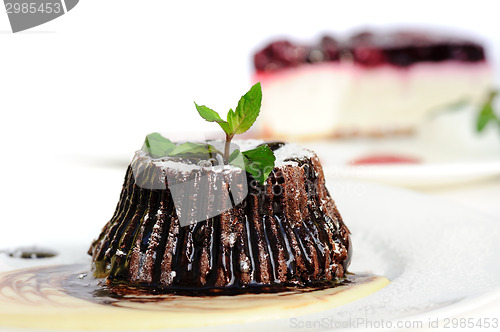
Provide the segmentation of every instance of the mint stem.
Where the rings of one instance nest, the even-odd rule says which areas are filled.
[[[227,165],[229,159],[230,153],[230,143],[233,137],[233,135],[230,135],[226,134],[226,139],[224,153],[224,160]]]

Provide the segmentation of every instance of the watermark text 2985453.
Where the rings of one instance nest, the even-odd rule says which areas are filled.
[[[57,2],[38,3],[34,2],[18,2],[14,3],[10,2],[6,2],[5,5],[7,14],[13,14],[13,13],[17,14],[21,13],[24,14],[33,14],[40,13],[45,14],[43,13],[51,14],[53,13],[58,14],[63,11],[61,3]]]
[[[18,32],[43,24],[56,18],[63,15],[75,7],[79,0],[4,0],[6,12],[8,16],[13,32]]]

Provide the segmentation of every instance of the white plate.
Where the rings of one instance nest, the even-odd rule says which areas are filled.
[[[438,111],[422,125],[415,136],[403,138],[360,139],[314,142],[309,142],[307,146],[316,151],[322,160],[325,173],[342,178],[370,180],[390,184],[412,187],[427,187],[469,182],[483,179],[500,174],[500,129],[490,125],[481,133],[476,133],[475,124],[478,110],[472,107],[464,107],[453,111]],[[351,165],[352,161],[360,158],[379,155],[392,155],[417,159],[420,163],[377,164],[358,166]]]
[[[478,305],[485,294],[500,293],[500,244],[498,240],[500,235],[500,224],[479,212],[411,191],[383,186],[352,182],[335,182],[329,179],[329,188],[345,221],[353,233],[354,253],[351,271],[367,271],[388,276],[392,283],[380,291],[364,299],[334,310],[331,314],[346,320],[360,317],[376,321],[398,319],[409,321],[413,315],[418,315],[425,325],[429,316],[451,317],[469,310]]]
[[[476,211],[447,203],[435,198],[415,193],[411,191],[367,183],[328,179],[329,189],[346,223],[352,232],[354,253],[350,270],[355,273],[367,272],[386,276],[391,280],[391,284],[374,294],[339,308],[311,315],[252,324],[236,328],[252,330],[259,328],[265,329],[286,330],[310,322],[326,329],[332,326],[352,327],[361,320],[365,324],[380,324],[382,320],[387,321],[416,319],[416,315],[425,324],[431,315],[444,315],[450,317],[467,311],[483,303],[485,294],[490,297],[500,286],[500,224]],[[65,254],[53,259],[35,261],[36,264],[89,263],[85,250],[92,239],[79,237],[76,232],[71,234],[74,239],[72,246],[54,245],[58,250],[64,250]],[[31,262],[17,260],[0,254],[0,266],[6,269],[30,266]],[[56,239],[48,235],[40,244],[49,245]],[[236,326],[226,326],[229,331]],[[220,331],[220,327],[212,329]]]
[[[491,151],[462,150],[457,152],[439,144],[433,145],[423,143],[415,138],[397,139],[371,140],[353,140],[334,142],[310,142],[305,145],[317,153],[323,164],[325,174],[345,179],[366,180],[395,185],[417,188],[438,186],[470,182],[480,180],[500,174],[500,149]],[[399,163],[352,165],[351,161],[361,158],[373,156],[386,156],[384,155],[406,157],[418,159],[420,163]]]
[[[500,294],[500,224],[477,211],[454,205],[436,198],[416,193],[408,190],[367,183],[327,179],[330,192],[352,234],[354,253],[350,270],[355,273],[366,272],[387,276],[392,282],[387,287],[365,298],[332,310],[282,321],[276,324],[276,328],[284,330],[300,324],[315,324],[322,329],[339,328],[366,328],[380,326],[385,323],[385,328],[395,327],[396,321],[404,323],[419,321],[426,328],[430,318],[439,317],[442,324],[444,319],[468,312]]]

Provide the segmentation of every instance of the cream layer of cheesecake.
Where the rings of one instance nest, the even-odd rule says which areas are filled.
[[[277,138],[298,139],[318,138],[334,136],[371,135],[402,132],[410,132],[424,122],[429,115],[448,105],[461,101],[479,104],[493,86],[492,70],[486,62],[469,63],[450,61],[437,63],[418,63],[404,68],[387,65],[371,68],[364,67],[350,63],[332,63],[308,64],[295,68],[285,69],[275,73],[258,74],[254,77],[254,81],[261,81],[263,90],[262,112],[264,135]]]

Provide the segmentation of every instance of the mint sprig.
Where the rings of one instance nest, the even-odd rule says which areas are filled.
[[[485,102],[482,107],[477,118],[476,124],[476,128],[478,132],[482,132],[488,124],[493,123],[497,123],[500,130],[500,118],[495,112],[493,108],[493,102],[495,98],[498,94],[498,91],[491,91]]]
[[[223,120],[218,113],[204,105],[200,106],[195,102],[196,109],[202,118],[209,122],[216,122],[224,131],[226,135],[226,141],[224,155],[224,160],[228,161],[230,154],[230,142],[236,134],[242,134],[248,130],[255,122],[260,112],[262,96],[262,92],[260,83],[256,83],[246,94],[241,97],[235,110],[230,109],[226,116],[226,120]]]
[[[205,157],[212,158],[217,154],[223,155],[225,163],[241,168],[251,174],[259,183],[264,184],[269,175],[274,167],[275,161],[275,156],[271,149],[266,145],[261,145],[253,149],[241,152],[237,149],[230,155],[230,143],[236,134],[240,134],[244,133],[251,128],[260,113],[262,94],[260,83],[256,83],[246,94],[241,97],[235,110],[230,109],[226,116],[226,120],[223,120],[218,113],[204,105],[199,105],[195,102],[196,109],[202,118],[209,122],[216,122],[223,130],[226,136],[226,140],[223,154],[214,147],[208,144],[196,143],[188,142],[178,145],[172,142],[158,133],[153,133],[147,136],[142,149],[154,158],[159,158],[168,156],[173,157],[180,157],[196,159],[201,159]]]
[[[262,145],[250,150],[241,152],[237,149],[230,154],[230,143],[236,134],[242,134],[249,130],[256,120],[260,112],[262,97],[262,92],[260,83],[256,83],[246,94],[241,97],[235,110],[230,109],[226,116],[226,120],[223,120],[219,114],[206,106],[195,104],[197,110],[201,117],[209,122],[217,122],[226,134],[226,139],[223,158],[224,157],[225,162],[245,170],[253,176],[253,178],[263,185],[274,167],[275,157],[271,149],[266,145]]]

